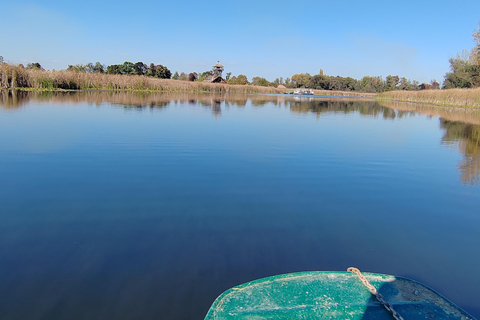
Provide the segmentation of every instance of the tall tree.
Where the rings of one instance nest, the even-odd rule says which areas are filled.
[[[197,73],[195,72],[191,73],[188,75],[188,80],[191,81],[195,81],[198,77]]]
[[[145,63],[141,62],[138,62],[133,65],[133,74],[138,75],[144,75],[147,73],[148,67]]]
[[[309,85],[310,79],[313,77],[308,73],[303,73],[299,74],[296,74],[292,76],[292,82],[294,82],[297,88],[298,87],[304,87]]]
[[[122,66],[121,69],[121,73],[126,75],[133,74],[134,72],[134,64],[132,62],[126,61],[125,61]]]
[[[391,91],[397,89],[398,84],[399,86],[400,79],[398,75],[395,76],[389,75],[386,78],[385,91]]]
[[[104,73],[105,71],[105,65],[101,64],[100,62],[96,62],[93,68],[93,72],[96,73]]]
[[[463,55],[457,54],[457,57],[449,59],[450,65],[450,71],[445,76],[445,80],[443,84],[443,88],[447,89],[452,88],[471,88],[480,85],[479,80],[479,66],[472,63],[468,50],[464,50]]]
[[[42,66],[37,62],[33,63],[28,63],[27,66],[28,69],[41,70],[43,70]]]
[[[271,84],[268,80],[262,77],[253,77],[252,80],[251,84],[253,85],[262,86],[270,86]]]
[[[474,38],[475,44],[475,46],[472,51],[473,64],[480,65],[480,20],[478,23],[478,30],[474,30],[472,34]]]
[[[238,85],[239,84],[244,85],[249,84],[248,78],[245,75],[241,74],[237,77],[236,81]]]

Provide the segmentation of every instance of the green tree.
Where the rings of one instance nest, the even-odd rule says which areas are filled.
[[[176,71],[172,77],[172,79],[177,80],[179,80],[179,76],[180,77],[178,72]]]
[[[283,77],[278,77],[280,78],[276,78],[273,82],[273,83],[275,86],[284,85],[284,81]]]
[[[119,64],[115,65],[111,65],[107,66],[107,74],[121,74],[122,72],[122,65],[118,65]]]
[[[362,92],[376,93],[377,92],[383,92],[384,88],[384,83],[381,77],[377,77],[365,76],[359,82],[360,86],[359,87]]]
[[[474,39],[475,45],[475,46],[472,51],[472,56],[473,64],[478,65],[480,65],[480,20],[478,23],[478,30],[474,30],[472,34]]]
[[[296,74],[292,76],[292,80],[297,88],[300,87],[304,87],[309,85],[310,79],[313,77],[308,73],[302,73],[300,74]]]
[[[237,84],[236,81],[237,81],[237,77],[235,76],[231,77],[230,77],[228,81],[227,79],[227,84],[233,85]]]
[[[294,85],[289,77],[288,76],[285,80],[285,86],[288,88],[293,88],[294,86]]]
[[[96,62],[94,66],[93,67],[93,72],[96,73],[104,73],[105,71],[105,65],[101,64],[100,62]]]
[[[93,73],[94,66],[93,63],[90,62],[88,63],[84,66],[84,68],[85,66],[84,71],[88,73]]]
[[[249,84],[248,78],[245,75],[241,74],[237,77],[236,82],[238,83],[236,84],[244,85]]]
[[[445,74],[445,79],[443,84],[443,88],[465,88],[480,87],[480,20],[478,24],[479,29],[473,31],[472,35],[474,39],[475,45],[470,52],[467,50],[463,50],[462,55],[458,54],[456,58],[449,59],[450,65],[450,72]]]
[[[37,62],[33,63],[28,63],[27,66],[28,69],[39,70],[43,70],[42,66]]]
[[[122,66],[120,70],[121,72],[121,74],[129,75],[134,73],[134,64],[131,62],[125,61]]]
[[[330,84],[329,77],[323,74],[323,70],[321,70],[321,73],[312,77],[309,82],[309,86],[312,88],[323,90],[330,90]]]
[[[400,82],[400,79],[398,75],[394,76],[390,75],[386,77],[385,91],[391,91],[396,89]]]
[[[133,65],[133,74],[138,75],[143,75],[147,74],[148,68],[148,67],[145,63],[141,62],[138,62]]]
[[[262,86],[270,86],[271,84],[268,80],[262,77],[254,77],[252,80],[251,84],[253,85]]]
[[[452,88],[470,88],[480,86],[480,70],[480,66],[472,63],[471,58],[465,56],[466,52],[464,51],[462,58],[458,53],[456,58],[449,59],[450,65],[450,71],[445,76],[445,80],[443,84],[443,88],[447,89]]]
[[[165,79],[170,79],[172,75],[171,71],[165,66],[161,65],[156,65],[157,75],[158,78]]]

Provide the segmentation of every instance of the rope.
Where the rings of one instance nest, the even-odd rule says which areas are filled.
[[[368,280],[365,277],[360,271],[360,270],[354,267],[349,267],[346,272],[351,272],[356,274],[362,282],[368,289],[378,302],[380,302],[386,310],[390,312],[395,320],[404,320],[402,316],[396,311],[394,310],[392,305],[384,299],[382,295],[378,292],[374,286],[370,284]]]

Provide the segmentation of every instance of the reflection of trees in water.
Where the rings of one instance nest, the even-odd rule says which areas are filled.
[[[301,113],[316,113],[318,116],[325,113],[344,113],[342,114],[357,113],[367,116],[381,116],[385,119],[390,119],[403,118],[411,115],[411,112],[401,112],[388,108],[382,106],[375,101],[353,100],[317,100],[314,99],[310,100],[300,100],[286,101],[285,104],[289,107],[292,112]]]
[[[13,90],[0,90],[0,106],[1,106],[6,109],[13,109],[18,108],[25,104],[29,99],[28,94],[29,96],[29,93],[25,91]]]
[[[442,143],[446,145],[457,146],[459,151],[464,157],[458,165],[460,172],[460,180],[466,185],[474,185],[479,182],[480,172],[480,126],[478,125],[469,124],[441,119],[440,125],[442,129],[446,129],[444,135],[442,138]]]
[[[182,104],[200,105],[212,108],[212,112],[217,115],[221,112],[221,105],[223,101],[227,107],[234,106],[244,107],[251,98],[245,95],[227,94],[176,93],[157,93],[137,91],[57,91],[31,92],[15,90],[0,90],[0,107],[7,108],[13,108],[18,107],[31,100],[58,103],[85,103],[99,105],[103,103],[107,103],[120,106],[124,108],[137,110],[163,108],[169,105]]]
[[[31,92],[16,90],[0,90],[0,107],[7,109],[13,109],[21,107],[30,100],[58,103],[83,103],[99,105],[106,103],[117,105],[123,108],[142,111],[165,108],[171,105],[188,104],[210,108],[215,118],[221,114],[222,108],[237,107],[244,107],[249,103],[254,107],[261,107],[269,104],[274,106],[287,108],[295,113],[312,113],[318,116],[328,113],[358,113],[365,116],[381,117],[385,119],[396,119],[413,116],[419,113],[441,117],[441,128],[446,129],[441,143],[458,147],[464,158],[458,165],[461,177],[461,181],[465,184],[478,184],[480,174],[480,126],[475,124],[480,123],[480,117],[477,113],[463,109],[443,108],[415,104],[383,103],[360,99],[344,99],[324,98],[320,99],[285,96],[245,95],[186,93],[161,93],[121,91],[99,91]]]

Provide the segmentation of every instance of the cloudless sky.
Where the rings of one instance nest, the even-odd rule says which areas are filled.
[[[360,78],[367,75],[385,77],[390,74],[424,82],[434,79],[442,82],[449,69],[448,59],[465,49],[471,49],[474,45],[472,31],[477,28],[480,17],[480,0],[352,1],[323,0],[311,1],[202,1],[180,0],[168,1],[126,0],[109,1],[22,0],[1,4],[0,54],[6,62],[19,63],[39,62],[46,69],[65,69],[70,65],[100,62],[105,65],[121,64],[125,61],[163,64],[173,72],[201,72],[209,70],[219,60],[232,75],[246,74],[249,79],[258,75],[272,81],[278,77],[290,77],[296,73],[318,74],[321,68],[326,75]]]

